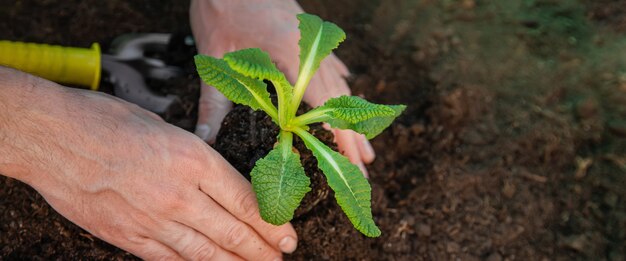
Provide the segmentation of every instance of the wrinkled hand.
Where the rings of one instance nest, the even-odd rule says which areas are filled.
[[[266,223],[260,217],[256,199],[249,182],[203,141],[192,134],[164,122],[157,116],[138,107],[104,94],[79,90],[62,89],[53,83],[35,78],[36,83],[37,89],[56,89],[59,95],[45,94],[35,101],[25,102],[28,106],[18,104],[8,109],[12,112],[25,108],[15,119],[26,119],[8,123],[9,128],[0,132],[0,138],[6,136],[11,141],[0,146],[0,152],[24,153],[12,159],[4,157],[0,160],[0,172],[20,179],[35,188],[59,213],[96,236],[145,259],[230,260],[275,260],[281,257],[280,251],[291,252],[296,249],[296,234],[291,225],[275,226]]]
[[[223,57],[224,53],[246,48],[258,47],[268,52],[277,64],[278,68],[284,72],[290,82],[294,83],[297,79],[299,67],[299,52],[298,41],[300,36],[296,14],[303,12],[296,2],[291,0],[259,0],[255,1],[233,0],[193,0],[190,9],[191,24],[199,52],[214,57]],[[322,63],[318,71],[313,78],[304,96],[303,100],[313,107],[321,106],[328,98],[351,94],[345,79],[349,73],[346,67],[336,56],[331,54]],[[210,143],[214,142],[222,121],[232,107],[232,103],[214,88],[202,83],[198,124],[196,130],[197,135]],[[341,152],[361,168],[367,176],[367,173],[363,164],[373,162],[375,155],[373,149],[365,137],[350,130],[332,130],[335,135],[335,141],[338,145]]]

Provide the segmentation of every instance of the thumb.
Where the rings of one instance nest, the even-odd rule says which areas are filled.
[[[211,86],[207,86],[203,81],[201,84],[201,93],[199,101],[198,121],[196,127],[195,134],[202,139],[210,144],[214,143],[222,122],[226,115],[232,108],[232,103],[222,94],[218,90]]]

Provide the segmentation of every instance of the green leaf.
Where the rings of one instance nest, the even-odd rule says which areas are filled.
[[[273,84],[277,92],[278,98],[279,114],[286,122],[287,118],[287,109],[292,98],[293,92],[293,88],[284,75],[275,65],[272,61],[268,53],[265,52],[258,48],[250,48],[227,53],[224,57],[224,59],[232,69],[246,76],[257,79],[264,80],[270,80]]]
[[[203,55],[195,55],[195,61],[197,70],[201,78],[205,83],[214,87],[227,97],[230,100],[236,103],[246,105],[256,110],[262,109],[267,113],[275,120],[277,120],[277,111],[275,107],[271,102],[269,93],[266,84],[259,80],[248,77],[237,72],[230,68],[227,62],[223,60]]]
[[[401,105],[383,105],[371,103],[359,97],[353,96],[342,96],[335,98],[331,98],[323,105],[295,119],[298,124],[308,124],[316,122],[328,122],[332,127],[342,129],[351,129],[357,132],[365,135],[368,139],[372,139],[379,134],[391,124],[395,118],[399,116],[407,106]]]
[[[298,106],[304,94],[306,87],[319,67],[322,60],[332,52],[346,37],[344,31],[336,25],[332,23],[324,21],[317,16],[304,13],[296,16],[300,22],[299,27],[301,33],[301,37],[299,42],[300,52],[299,59],[300,57],[299,75],[295,86],[294,95],[295,99],[292,102],[292,109]]]
[[[253,188],[257,196],[261,217],[267,222],[276,225],[281,225],[291,220],[304,195],[311,190],[309,177],[306,176],[298,155],[292,151],[292,133],[286,132],[281,132],[279,145],[275,148],[265,157],[257,161],[255,166],[251,173]]]
[[[282,78],[284,78],[283,73],[277,69],[275,65],[271,60],[269,54],[258,48],[250,48],[248,49],[244,49],[228,53],[224,55],[224,60],[228,63],[231,68],[240,73],[249,77],[255,78],[272,80]]]
[[[317,16],[305,13],[297,15],[298,20],[300,21],[299,28],[301,32],[301,38],[299,42],[300,52],[300,68],[299,73],[302,74],[308,72],[315,72],[319,66],[322,59],[329,55],[346,37],[345,32],[339,27],[332,23],[324,21]]]
[[[303,129],[297,128],[295,131],[297,135],[301,137],[307,147],[312,151],[318,162],[318,166],[324,173],[327,179],[329,186],[334,190],[336,199],[339,204],[357,230],[369,237],[376,237],[380,236],[381,232],[374,222],[371,210],[371,188],[367,180],[357,166],[353,164],[345,157],[331,149]]]
[[[371,103],[364,99],[354,96],[339,96],[341,97],[332,98],[326,101],[324,105],[319,108],[324,109],[330,109],[328,113],[335,118],[341,119],[350,123],[358,123],[372,118],[379,117],[392,116],[396,114],[395,110],[390,106]]]

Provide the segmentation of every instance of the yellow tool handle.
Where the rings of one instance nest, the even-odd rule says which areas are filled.
[[[53,45],[6,41],[0,41],[0,65],[6,66],[27,72],[55,82],[78,85],[88,87],[94,90],[98,90],[101,74],[101,57],[100,48],[97,43],[92,44],[91,49],[85,48],[64,47]]]

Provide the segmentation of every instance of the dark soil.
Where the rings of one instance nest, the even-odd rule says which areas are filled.
[[[256,161],[265,156],[271,151],[277,141],[279,130],[278,126],[274,123],[268,115],[261,111],[254,111],[248,107],[242,106],[236,106],[226,117],[218,134],[214,148],[241,173],[250,181],[250,173],[254,166]],[[294,146],[300,155],[302,165],[311,180],[311,192],[307,193],[303,199],[300,207],[296,209],[295,216],[298,217],[308,212],[321,201],[327,198],[330,190],[327,184],[323,173],[317,167],[317,161],[301,140],[295,138]],[[332,133],[322,128],[321,124],[311,125],[311,133],[332,148],[336,149],[333,139]]]
[[[408,105],[408,109],[388,130],[372,141],[379,157],[369,168],[373,192],[373,214],[383,233],[379,239],[366,238],[354,230],[331,196],[293,221],[300,238],[299,249],[288,258],[298,260],[626,260],[626,54],[623,49],[626,44],[626,3],[622,1],[542,0],[525,1],[429,0],[374,1],[300,1],[305,10],[337,23],[347,32],[348,38],[336,52],[353,73],[350,82],[353,92],[375,102]],[[105,42],[122,33],[188,31],[187,4],[179,1],[31,1],[0,1],[0,39],[86,46],[95,41]],[[0,259],[126,259],[132,256],[91,236],[53,211],[34,190],[12,179],[0,178]],[[241,129],[236,133],[251,143],[235,140],[234,149],[221,149],[227,158],[238,157],[235,153],[248,160],[238,167],[243,173],[274,144],[276,130],[265,127],[267,137]],[[240,108],[239,122],[267,127],[267,119]],[[305,149],[298,148],[305,158],[310,157]],[[186,87],[189,92],[198,92],[194,87]],[[226,122],[225,128],[239,128]]]

